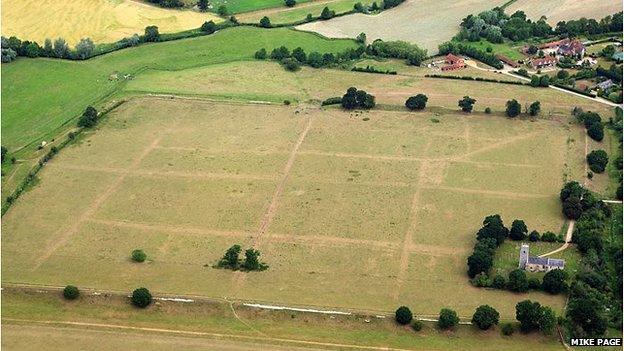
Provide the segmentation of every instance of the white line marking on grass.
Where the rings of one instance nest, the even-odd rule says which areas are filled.
[[[282,310],[302,312],[313,313],[325,314],[340,315],[352,315],[352,313],[350,312],[341,311],[323,310],[311,309],[301,308],[282,306],[270,305],[260,304],[256,304],[244,303],[243,305],[247,307],[274,310]]]

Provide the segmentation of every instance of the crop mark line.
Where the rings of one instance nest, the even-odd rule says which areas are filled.
[[[298,152],[311,127],[312,119],[309,117],[303,131],[300,135],[290,154],[282,173],[282,176],[275,190],[268,208],[261,220],[259,229],[257,235],[252,242],[252,246],[258,243],[260,238],[268,229],[276,213],[279,203],[279,199],[282,193]]]
[[[54,254],[55,251],[66,244],[71,237],[78,232],[84,222],[93,216],[105,201],[118,190],[122,183],[125,179],[131,169],[137,167],[141,162],[158,144],[165,135],[161,134],[148,145],[131,164],[126,172],[120,174],[107,189],[96,198],[81,216],[74,221],[71,227],[67,230],[60,229],[56,234],[61,234],[59,238],[41,254],[36,261],[32,271],[37,269]]]
[[[97,167],[74,165],[54,165],[54,167],[63,169],[98,172],[124,174],[134,176],[161,177],[179,177],[183,178],[210,179],[231,179],[254,180],[274,180],[276,177],[270,176],[247,174],[217,173],[209,172],[191,172],[169,171],[146,170],[142,169],[129,169],[117,168]]]
[[[451,160],[456,161],[465,161],[467,157],[471,156],[487,151],[493,150],[513,143],[519,141],[525,140],[537,135],[539,133],[537,132],[522,135],[519,135],[514,137],[508,138],[500,142],[491,144],[481,148],[451,158]]]

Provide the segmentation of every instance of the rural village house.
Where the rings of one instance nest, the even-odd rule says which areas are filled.
[[[441,70],[444,71],[450,71],[465,68],[466,66],[465,62],[464,62],[463,58],[456,56],[452,54],[448,54],[445,58],[445,62],[447,65],[442,67]]]

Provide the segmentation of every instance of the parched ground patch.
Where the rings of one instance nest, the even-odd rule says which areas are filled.
[[[118,0],[114,1],[106,0],[85,0],[65,2],[51,1],[13,0],[4,0],[2,4],[2,34],[7,37],[14,35],[24,40],[37,41],[41,46],[46,38],[53,40],[61,36],[72,46],[82,38],[90,37],[95,43],[103,43],[112,42],[136,34],[142,34],[146,26],[153,25],[158,26],[161,33],[174,32],[198,27],[206,21],[212,20],[216,21],[220,20],[217,16],[211,13],[201,13],[196,11],[168,9],[160,8],[140,1],[130,0]]]
[[[59,285],[71,284],[102,289],[128,290],[140,285],[157,292],[234,298],[284,304],[390,311],[400,304],[409,304],[418,314],[433,315],[444,305],[458,310],[461,316],[469,316],[476,306],[487,301],[501,311],[503,318],[513,319],[515,301],[530,297],[560,309],[564,298],[537,294],[517,295],[471,288],[465,273],[467,257],[474,241],[474,233],[485,215],[500,213],[507,223],[519,217],[540,231],[558,231],[563,222],[557,197],[565,173],[578,178],[583,172],[565,165],[568,157],[582,158],[577,151],[570,156],[568,140],[580,128],[553,121],[510,120],[498,116],[439,114],[435,123],[430,112],[417,113],[372,111],[364,115],[304,106],[278,106],[213,103],[184,99],[135,98],[110,114],[99,128],[62,152],[42,170],[40,184],[19,198],[2,220],[3,280],[7,282]],[[271,269],[247,274],[210,268],[228,247],[236,243],[259,248]],[[150,258],[143,264],[132,263],[128,256],[134,248],[143,248]],[[534,184],[539,175],[544,181]]]
[[[296,27],[301,30],[317,32],[328,37],[343,38],[354,38],[363,31],[369,40],[379,39],[388,40],[403,40],[415,43],[428,50],[430,54],[437,52],[438,45],[451,39],[457,32],[462,19],[469,13],[476,13],[502,5],[504,1],[465,0],[460,1],[438,0],[408,0],[401,5],[376,15],[355,14],[318,22],[309,23]]]
[[[506,8],[506,13],[511,14],[519,10],[524,11],[530,19],[537,20],[543,16],[546,16],[549,23],[554,26],[560,21],[565,21],[582,18],[592,18],[598,20],[608,15],[611,15],[622,10],[622,2],[615,0],[586,0],[582,1],[566,0],[551,0],[547,1],[533,0],[519,0],[514,2]]]

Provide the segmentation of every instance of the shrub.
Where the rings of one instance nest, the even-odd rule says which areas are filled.
[[[327,7],[324,7],[321,13],[320,18],[320,19],[325,20],[331,19],[331,18],[335,16],[335,11],[331,10]]]
[[[515,117],[519,115],[521,111],[521,106],[520,104],[517,100],[513,99],[506,102],[506,113],[508,117]]]
[[[280,61],[286,58],[290,57],[290,51],[285,46],[281,46],[281,47],[273,49],[270,56],[271,59],[278,60]]]
[[[270,28],[272,26],[270,20],[267,16],[263,16],[265,17],[262,17],[259,23],[260,27],[266,28]]]
[[[471,282],[474,286],[479,287],[486,287],[490,286],[490,280],[487,274],[483,272],[481,272],[471,279]]]
[[[294,0],[285,0],[285,5],[288,7],[294,7],[296,5],[296,1]]]
[[[540,290],[541,288],[541,283],[538,278],[530,278],[529,277],[528,282],[529,289],[536,290]]]
[[[540,233],[535,230],[533,230],[529,235],[529,241],[534,242],[540,241]]]
[[[492,283],[492,287],[498,289],[505,289],[507,284],[507,282],[504,276],[497,274],[493,279]]]
[[[539,101],[534,101],[529,107],[529,113],[531,116],[535,116],[539,114],[541,109],[541,105]]]
[[[221,16],[227,16],[229,12],[226,6],[224,5],[220,5],[217,11],[217,13]]]
[[[292,53],[292,57],[301,63],[305,63],[307,60],[307,56],[305,52],[301,47],[298,47],[294,49]]]
[[[157,26],[147,26],[145,29],[144,37],[144,41],[147,42],[155,42],[160,40],[160,36],[159,31]]]
[[[97,111],[94,107],[90,106],[88,106],[83,113],[79,119],[77,124],[79,127],[88,128],[94,127],[97,123]]]
[[[341,104],[342,100],[342,97],[330,97],[322,102],[321,105],[323,106],[332,105]]]
[[[146,260],[147,256],[145,252],[141,249],[136,249],[132,251],[131,256],[132,260],[136,262],[143,262]]]
[[[586,157],[589,167],[593,172],[598,173],[603,173],[606,168],[608,161],[608,157],[607,153],[603,150],[593,150]]]
[[[438,322],[438,327],[442,329],[449,329],[454,327],[457,326],[459,322],[459,318],[454,310],[443,308],[440,312]]]
[[[488,305],[480,305],[476,310],[472,318],[472,324],[477,326],[480,330],[487,330],[492,326],[498,324],[500,315],[495,309]]]
[[[267,52],[265,48],[262,48],[255,52],[254,57],[257,59],[261,60],[265,60],[267,57]]]
[[[297,71],[300,69],[300,62],[293,58],[286,58],[281,61],[281,65],[287,70],[292,72]]]
[[[210,21],[204,22],[200,28],[201,31],[208,34],[211,34],[215,32],[217,28],[216,24],[212,20]]]
[[[245,250],[245,259],[242,265],[243,268],[248,271],[261,271],[266,269],[269,267],[265,263],[258,261],[261,254],[259,251],[252,248]]]
[[[413,315],[411,311],[408,307],[404,306],[400,306],[395,312],[395,318],[396,322],[402,325],[406,325],[410,323],[413,319]]]
[[[78,298],[80,294],[79,289],[75,286],[71,285],[67,285],[63,290],[63,297],[68,300],[74,300]]]
[[[486,114],[491,114],[492,112],[491,108],[490,107],[486,107],[484,111]]]
[[[514,328],[513,324],[509,323],[504,323],[501,327],[501,333],[506,336],[509,336],[513,334],[514,332]]]
[[[226,250],[224,255],[218,263],[217,267],[221,268],[238,269],[240,262],[239,256],[242,249],[240,245],[235,244]]]
[[[427,96],[423,94],[417,94],[416,96],[412,96],[407,99],[405,103],[405,106],[410,110],[421,110],[425,108],[428,100]]]
[[[566,272],[562,270],[556,269],[550,271],[545,274],[543,279],[542,286],[543,290],[551,294],[558,294],[566,291],[568,287],[566,282],[568,277]]]
[[[131,300],[132,304],[140,308],[144,308],[150,305],[152,301],[152,296],[148,289],[141,287],[142,288],[135,289],[132,294]]]
[[[418,332],[422,330],[423,324],[421,321],[417,320],[415,320],[411,325],[413,330]]]
[[[291,101],[289,100],[284,100],[283,103],[284,105],[289,106],[291,103]]]

